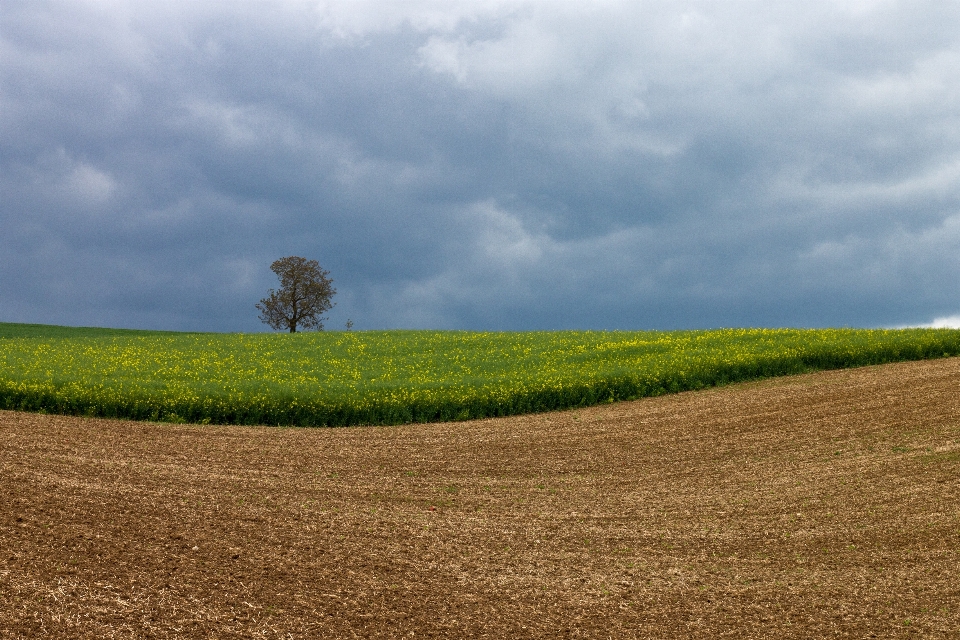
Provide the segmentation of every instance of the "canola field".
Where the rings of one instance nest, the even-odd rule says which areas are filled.
[[[960,355],[960,330],[930,329],[882,330],[840,329],[731,329],[663,332],[583,331],[529,332],[401,331],[227,334],[158,332],[0,323],[0,408],[42,412],[176,422],[318,426],[336,426],[456,420],[555,410],[702,388],[741,381],[820,370]]]

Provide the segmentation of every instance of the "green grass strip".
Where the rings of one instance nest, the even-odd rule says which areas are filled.
[[[0,324],[0,408],[66,414],[201,423],[335,426],[456,420],[556,410],[812,371],[960,355],[960,330],[759,329],[659,332],[504,332],[414,331],[233,334],[160,332]]]

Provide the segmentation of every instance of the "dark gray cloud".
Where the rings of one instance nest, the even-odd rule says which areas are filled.
[[[203,330],[261,330],[253,305],[274,284],[269,262],[290,253],[318,259],[332,274],[339,292],[330,327],[352,318],[357,328],[415,327],[501,329],[951,324],[960,310],[960,5],[940,2],[600,2],[596,3],[385,1],[215,3],[47,2],[10,0],[0,10],[0,320]]]

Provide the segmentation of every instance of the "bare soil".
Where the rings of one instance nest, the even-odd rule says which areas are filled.
[[[960,358],[812,374],[572,411],[470,422],[333,429],[298,429],[176,425],[0,412],[0,637],[80,638],[623,637],[665,638],[960,637]]]

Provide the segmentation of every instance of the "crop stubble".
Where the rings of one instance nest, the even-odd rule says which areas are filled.
[[[956,637],[960,630],[960,358],[810,374],[564,412],[455,423],[333,429],[295,429],[175,425],[0,412],[0,637],[98,637],[423,637]]]

